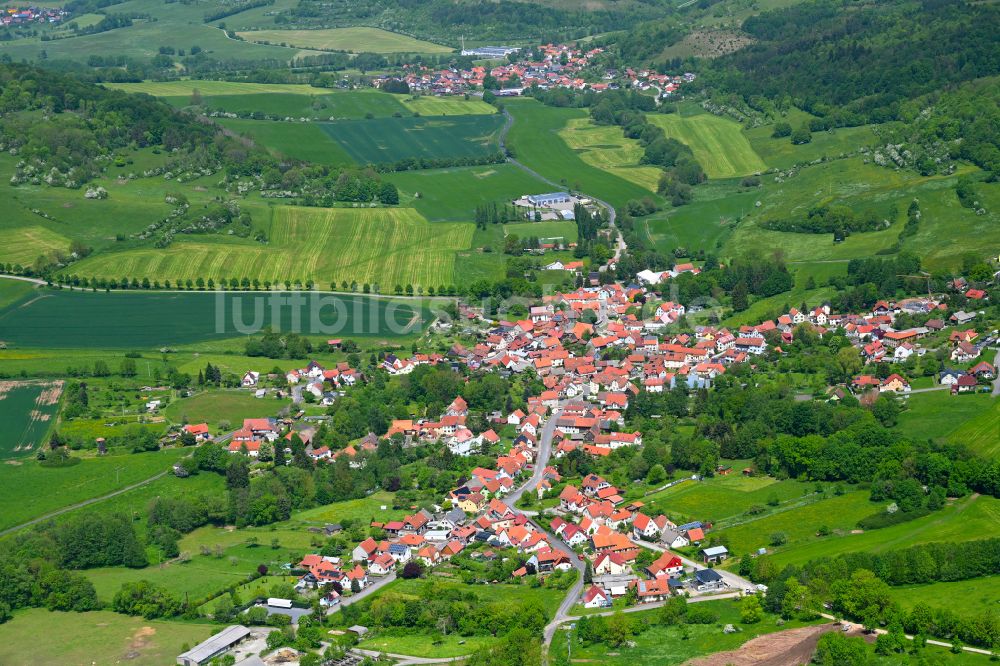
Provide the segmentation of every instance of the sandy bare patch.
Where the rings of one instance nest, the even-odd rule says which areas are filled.
[[[69,209],[74,207],[74,204],[70,202],[64,202],[61,207],[65,209]]]
[[[752,639],[736,650],[717,653],[685,662],[685,666],[798,666],[810,662],[820,636],[827,632],[840,630],[840,624],[826,623],[826,624],[787,630],[765,635]]]

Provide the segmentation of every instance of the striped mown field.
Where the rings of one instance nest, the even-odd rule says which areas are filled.
[[[732,120],[705,113],[692,116],[648,114],[649,121],[663,128],[667,136],[676,139],[689,146],[709,178],[728,178],[748,175],[765,171],[767,166],[748,141],[739,124]]]
[[[608,171],[655,193],[662,170],[657,167],[639,164],[643,154],[643,150],[638,141],[624,137],[622,129],[617,126],[603,126],[594,124],[589,118],[573,118],[558,132],[559,136],[583,161],[592,166]]]
[[[70,245],[70,240],[59,234],[44,227],[38,226],[28,226],[5,230],[3,242],[0,246],[0,262],[30,265],[41,255],[53,251],[68,253]]]
[[[270,241],[267,245],[246,240],[214,236],[176,242],[166,249],[141,248],[92,256],[74,265],[74,272],[82,276],[112,278],[133,277],[166,280],[247,278],[275,283],[287,280],[312,280],[322,287],[332,282],[378,283],[388,292],[396,285],[433,286],[450,285],[454,282],[455,253],[471,246],[473,227],[471,223],[430,223],[412,208],[317,208],[280,206],[274,208],[267,230]]]

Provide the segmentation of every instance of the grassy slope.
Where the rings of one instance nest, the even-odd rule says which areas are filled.
[[[964,435],[958,432],[967,424],[977,420],[988,426],[988,421],[991,415],[995,425],[998,404],[988,395],[952,395],[949,390],[944,390],[912,395],[907,398],[907,410],[900,415],[898,430],[915,441],[936,440],[950,440],[965,443],[984,454],[990,453],[988,447],[996,447],[996,431],[994,427],[992,441],[971,437],[968,429]],[[941,414],[948,414],[947,418],[941,418]]]
[[[653,123],[663,128],[667,136],[676,139],[689,146],[709,178],[728,178],[747,175],[764,171],[768,167],[743,135],[739,124],[732,120],[706,113],[689,116],[682,116],[676,113],[667,115],[659,114],[649,114],[648,119]]]
[[[960,615],[975,616],[986,610],[995,610],[1000,602],[1000,576],[991,576],[962,581],[895,587],[891,588],[891,597],[907,610],[918,603],[923,603],[935,608],[949,609]]]
[[[605,200],[615,206],[622,206],[627,200],[649,196],[649,191],[636,184],[587,164],[557,134],[572,120],[584,117],[585,112],[577,109],[564,109],[544,106],[536,101],[524,99],[506,102],[506,107],[516,119],[508,137],[508,144],[518,160],[549,179]]]
[[[882,552],[935,541],[957,541],[972,540],[996,533],[1000,526],[1000,501],[986,496],[975,496],[961,499],[943,509],[928,516],[898,525],[862,533],[827,537],[804,544],[794,544],[777,550],[773,557],[779,569],[787,564],[800,564],[817,558],[834,556],[843,553],[857,551]]]
[[[773,126],[768,125],[743,131],[752,147],[769,168],[786,169],[798,164],[810,162],[817,159],[838,157],[843,154],[854,152],[860,147],[872,142],[875,138],[870,126],[865,126],[850,128],[841,128],[825,132],[813,133],[811,143],[800,145],[793,145],[788,137],[772,138]]]
[[[0,529],[7,528],[71,504],[102,495],[145,479],[168,469],[185,452],[180,450],[167,450],[156,453],[111,455],[99,458],[91,457],[72,467],[46,468],[33,460],[14,465],[0,465],[0,503],[6,508],[0,520]]]
[[[639,185],[652,192],[656,191],[661,171],[658,167],[640,165],[643,150],[637,140],[625,138],[620,127],[595,125],[587,118],[572,118],[558,134],[562,140],[588,164],[594,167],[608,171],[624,179]]]

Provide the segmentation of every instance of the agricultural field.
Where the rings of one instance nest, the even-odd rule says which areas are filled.
[[[169,470],[172,464],[188,452],[178,449],[138,454],[117,454],[113,452],[101,457],[85,457],[76,465],[56,467],[45,467],[35,460],[8,462],[0,467],[0,501],[5,508],[0,521],[0,529],[6,529],[70,505],[100,496],[149,478],[161,472]]]
[[[356,53],[424,53],[428,54],[451,53],[452,48],[375,28],[361,27],[311,30],[258,30],[237,33],[240,38],[249,42],[287,45],[305,49],[346,51]]]
[[[36,289],[36,285],[29,282],[7,278],[0,278],[0,311],[9,305],[23,300]]]
[[[27,609],[16,613],[12,620],[0,626],[0,664],[50,664],[108,666],[125,663],[135,666],[159,666],[173,662],[185,645],[191,646],[207,638],[218,630],[217,626],[174,621],[150,620],[122,615],[109,611],[95,611],[84,613],[53,612],[42,609]],[[58,637],[58,640],[39,640],[40,636]]]
[[[742,127],[733,120],[706,113],[686,116],[675,114],[648,114],[649,122],[663,128],[667,136],[675,139],[689,146],[708,177],[713,179],[745,176],[765,171],[767,166],[742,133]]]
[[[5,425],[0,432],[0,459],[13,459],[33,455],[45,445],[47,436],[52,428],[58,409],[63,387],[63,381],[43,382],[24,382],[4,380],[0,382],[0,421]]]
[[[196,88],[205,100],[215,96],[256,95],[286,95],[309,96],[323,95],[330,91],[304,84],[278,84],[203,80],[192,79],[190,80],[160,81],[147,81],[136,83],[103,83],[104,87],[120,90],[131,93],[142,93],[157,97],[189,99]]]
[[[278,121],[224,118],[216,121],[221,126],[239,135],[248,137],[274,155],[329,166],[347,166],[355,164],[355,160],[316,123],[282,122]]]
[[[693,624],[681,626],[664,626],[656,623],[657,610],[641,611],[629,616],[636,621],[650,620],[653,626],[631,639],[629,644],[614,648],[605,644],[582,645],[576,639],[571,649],[574,660],[605,664],[611,666],[664,666],[684,663],[691,659],[736,648],[754,637],[811,624],[793,620],[779,625],[777,616],[767,614],[758,624],[741,624],[738,602],[731,600],[718,600],[698,604],[711,608],[719,617],[717,622],[710,624]],[[550,654],[567,654],[567,641],[574,639],[573,631],[557,631],[550,650]],[[730,623],[741,630],[735,633],[725,635],[723,627]]]
[[[5,234],[5,241],[0,249],[0,262],[18,264],[29,266],[40,256],[54,251],[64,253],[68,253],[71,241],[60,234],[42,226],[27,226],[14,229]]]
[[[551,187],[513,164],[497,164],[480,166],[398,172],[387,177],[399,188],[401,204],[413,207],[431,222],[456,221],[470,222],[474,220],[474,212],[477,205],[495,203],[499,205],[510,202],[522,195],[549,191]]]
[[[615,206],[621,206],[631,199],[639,199],[651,195],[649,190],[619,176],[587,164],[558,134],[572,121],[586,118],[586,112],[579,109],[548,107],[528,98],[505,101],[505,107],[515,119],[507,139],[508,146],[519,161],[543,176],[563,186],[597,197]]]
[[[504,120],[501,115],[471,115],[469,116],[382,118],[343,121],[332,123],[319,123],[319,127],[336,142],[359,164],[391,163],[410,158],[443,159],[486,156],[497,151],[497,136]]]
[[[286,280],[315,280],[322,289],[334,281],[381,284],[383,292],[389,292],[396,284],[434,286],[451,284],[454,279],[454,253],[470,246],[473,224],[431,224],[412,208],[321,208],[278,206],[267,209],[271,219],[263,226],[270,240],[267,245],[248,241],[208,237],[200,240],[176,242],[166,249],[146,248],[96,255],[74,265],[74,271],[81,275],[110,277],[128,275],[172,280],[202,277],[259,279],[277,284]]]
[[[450,96],[444,97],[421,95],[417,96],[401,95],[392,95],[401,102],[404,107],[413,113],[426,116],[479,115],[488,115],[497,113],[497,108],[484,102],[479,98],[473,97],[467,100],[462,97]]]
[[[148,15],[152,20],[137,20],[130,26],[93,34],[42,41],[40,37],[27,37],[0,43],[0,54],[7,54],[17,61],[39,59],[85,61],[92,55],[105,56],[112,54],[147,60],[157,55],[161,46],[172,46],[186,50],[195,45],[200,46],[206,55],[219,60],[237,59],[243,61],[267,60],[289,61],[300,53],[300,49],[264,45],[228,38],[223,30],[212,24],[204,22],[204,14],[227,5],[218,0],[195,4],[175,3],[164,3],[157,0],[129,0],[116,6],[116,12]],[[228,24],[232,29],[238,17],[227,17]],[[241,23],[240,27],[254,27]]]
[[[644,151],[637,140],[625,138],[621,127],[596,125],[588,118],[573,118],[558,133],[559,137],[588,164],[594,167],[608,171],[624,179],[639,185],[652,192],[656,191],[662,169],[652,166],[641,166],[640,161]]]
[[[386,491],[378,491],[364,498],[339,502],[297,512],[293,518],[298,523],[320,525],[348,520],[355,520],[367,523],[373,520],[382,522],[403,518],[408,512],[404,509],[393,509],[394,495]]]
[[[242,307],[244,296],[191,292],[178,293],[126,292],[98,293],[54,291],[32,301],[30,305],[10,308],[0,313],[0,338],[20,348],[67,349],[158,349],[199,342],[224,340],[238,335],[236,307]],[[363,296],[325,295],[319,322],[313,322],[310,316],[303,315],[304,332],[308,333],[313,323],[317,332],[334,333],[355,337],[374,336],[390,338],[410,334],[408,326],[422,324],[417,307],[402,302]],[[292,327],[292,314],[289,307],[281,308],[281,321],[272,321],[270,308],[265,306],[269,296],[261,291],[254,304],[254,317],[249,311],[250,303],[238,312],[246,327],[257,321],[286,331]],[[321,325],[336,329],[341,321],[340,331],[320,330]],[[219,314],[223,317],[221,326],[216,325]]]
[[[244,390],[208,390],[187,398],[172,401],[161,413],[173,423],[207,423],[212,431],[217,435],[226,429],[219,424],[229,423],[231,429],[237,429],[244,419],[258,417],[269,414],[275,414],[282,408],[290,404],[290,400],[277,400],[272,396],[265,398],[255,398],[252,391]]]

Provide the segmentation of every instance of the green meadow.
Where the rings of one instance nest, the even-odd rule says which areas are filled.
[[[1000,526],[1000,500],[986,496],[969,496],[948,504],[945,508],[930,515],[897,525],[858,533],[833,535],[804,542],[794,543],[775,549],[772,557],[779,569],[788,564],[798,564],[825,557],[830,557],[849,552],[882,552],[901,549],[918,544],[942,541],[962,541],[973,540],[996,534]]]
[[[112,451],[107,456],[97,457],[93,456],[83,457],[79,464],[62,467],[45,467],[33,459],[4,464],[0,468],[0,500],[5,508],[0,524],[0,529],[6,529],[70,505],[100,496],[149,478],[158,473],[169,470],[174,462],[187,453],[179,448],[140,454],[116,454]]]
[[[743,514],[751,506],[764,505],[773,497],[784,503],[795,501],[815,491],[814,485],[792,480],[779,481],[770,477],[739,477],[739,470],[733,470],[733,475],[715,477],[700,481],[689,481],[641,498],[649,511],[665,514],[678,524],[691,520],[715,522]]]
[[[218,425],[224,422],[230,424],[230,428],[238,428],[244,419],[258,417],[264,414],[273,414],[290,404],[290,400],[278,400],[271,396],[264,398],[256,398],[250,390],[219,389],[200,392],[191,397],[172,401],[161,413],[173,423],[207,423],[214,434],[225,430]]]
[[[918,603],[924,604],[937,609],[948,609],[962,616],[975,616],[987,611],[996,612],[1000,606],[1000,576],[989,576],[961,581],[894,587],[890,588],[892,599],[908,610]]]
[[[786,169],[798,164],[808,163],[820,159],[830,159],[853,153],[860,148],[873,142],[876,138],[870,126],[839,128],[833,130],[813,133],[811,143],[796,145],[791,143],[789,137],[772,138],[773,126],[768,125],[743,131],[750,145],[768,167],[779,169]]]

